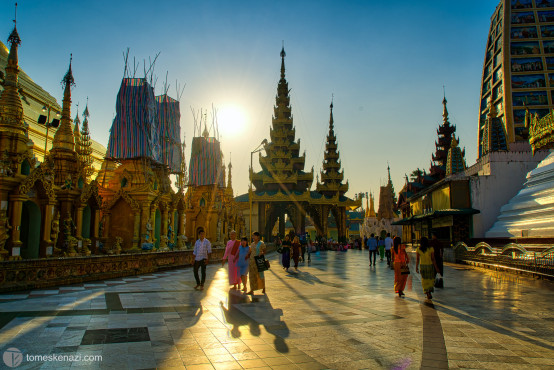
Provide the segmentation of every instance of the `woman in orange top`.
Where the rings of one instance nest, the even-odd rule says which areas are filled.
[[[394,264],[395,277],[394,284],[395,293],[398,293],[399,297],[404,296],[403,290],[405,289],[406,282],[409,274],[401,274],[402,267],[409,264],[409,258],[404,246],[401,243],[401,238],[397,236],[393,241],[393,247],[391,251]]]

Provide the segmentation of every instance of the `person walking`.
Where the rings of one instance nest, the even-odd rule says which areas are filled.
[[[439,240],[436,232],[432,232],[432,238],[429,245],[433,248],[434,252],[435,261],[438,268],[437,273],[440,274],[440,278],[435,282],[435,287],[440,288],[444,287],[443,279],[444,273],[444,265],[443,261],[444,251],[444,246]]]
[[[380,261],[382,261],[384,260],[385,250],[385,243],[384,238],[380,237],[377,237],[378,243],[379,253],[380,257]]]
[[[406,273],[407,266],[409,265],[409,258],[404,246],[401,243],[401,238],[397,236],[393,241],[393,248],[391,248],[392,257],[394,265],[394,290],[400,297],[404,296],[403,290],[405,289],[406,284],[408,276],[408,273]]]
[[[296,271],[298,271],[298,264],[300,256],[301,250],[301,244],[300,244],[298,236],[295,236],[292,243],[292,257],[294,261],[294,266]]]
[[[416,252],[417,257],[416,262],[416,273],[419,273],[421,270],[421,277],[422,287],[428,299],[432,299],[432,294],[431,294],[434,290],[435,279],[436,271],[439,270],[435,260],[434,253],[434,249],[429,245],[429,241],[426,237],[422,237],[420,241],[420,245]]]
[[[236,262],[236,259],[240,244],[240,241],[236,239],[236,231],[232,230],[230,233],[230,239],[227,243],[226,248],[224,255],[222,259],[222,267],[224,266],[226,259],[228,262],[228,273],[229,285],[233,285],[233,289],[238,289],[238,285],[240,285],[240,276],[238,273]]]
[[[284,240],[282,243],[282,255],[281,253],[282,259],[282,265],[284,269],[288,272],[289,267],[290,269],[291,251],[291,245],[290,236],[286,235]]]
[[[377,251],[378,245],[373,233],[372,233],[367,241],[367,246],[369,250],[369,264],[371,267],[372,263],[372,257],[373,259],[373,266],[375,266],[375,264],[377,256]]]
[[[308,256],[308,262],[311,262],[311,254],[313,251],[313,246],[309,237],[308,236],[307,241],[306,249]]]
[[[391,261],[391,249],[393,245],[393,240],[390,233],[387,233],[387,237],[385,239],[385,254],[387,261],[387,265],[389,265],[390,267]]]
[[[306,241],[303,236],[303,238],[301,242],[300,241],[301,247],[301,261],[303,262],[307,261],[305,259],[306,245]]]
[[[242,292],[248,291],[246,286],[248,277],[249,265],[250,254],[251,254],[250,248],[248,245],[248,239],[244,236],[241,241],[237,256],[235,257],[238,273],[242,282],[243,286]]]
[[[206,267],[209,262],[209,259],[212,252],[211,248],[211,244],[205,237],[205,233],[203,229],[199,229],[199,238],[196,242],[194,247],[193,254],[195,257],[193,269],[194,276],[197,284],[194,289],[198,290],[203,290],[206,276]],[[198,271],[200,268],[202,277],[200,281]]]
[[[250,290],[247,294],[254,294],[254,291],[261,289],[264,295],[266,291],[264,273],[263,271],[259,271],[254,257],[265,255],[266,247],[261,238],[259,232],[253,232],[253,241],[250,247],[251,250],[250,255],[249,264],[250,286]]]

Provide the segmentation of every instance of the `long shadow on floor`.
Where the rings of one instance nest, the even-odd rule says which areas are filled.
[[[283,313],[282,309],[274,309],[267,295],[261,296],[252,296],[252,299],[247,295],[231,288],[228,293],[228,306],[226,309],[224,303],[220,301],[220,306],[226,321],[232,325],[231,334],[234,338],[238,338],[242,335],[241,331],[244,327],[248,326],[251,335],[256,336],[261,336],[261,330],[260,325],[263,325],[266,331],[274,336],[274,344],[277,351],[283,353],[287,353],[289,349],[285,341],[290,332],[285,322],[281,321],[281,317]],[[247,312],[251,310],[256,317],[256,320],[247,315],[243,310]]]

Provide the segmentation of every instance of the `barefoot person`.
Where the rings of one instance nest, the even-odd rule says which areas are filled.
[[[393,240],[393,248],[391,249],[394,268],[395,273],[394,278],[394,287],[395,291],[400,297],[404,296],[403,290],[405,289],[406,282],[409,274],[402,274],[402,270],[409,264],[409,258],[406,251],[404,246],[401,243],[401,238],[397,236]]]
[[[238,271],[241,280],[243,285],[242,291],[245,292],[247,291],[246,285],[247,283],[247,277],[249,269],[250,249],[248,245],[248,240],[245,236],[241,240],[241,244],[237,255],[235,258]]]
[[[421,272],[421,280],[423,289],[428,299],[432,299],[432,294],[430,294],[434,291],[435,277],[436,273],[439,269],[436,263],[434,255],[434,249],[429,245],[429,241],[426,237],[422,237],[420,241],[420,247],[416,250],[417,255],[416,264],[416,273]]]
[[[262,293],[266,294],[265,293],[265,283],[264,272],[259,272],[257,266],[256,262],[254,257],[258,256],[265,255],[266,248],[264,243],[260,240],[260,236],[259,232],[253,232],[253,242],[250,247],[251,251],[250,256],[249,268],[250,282],[250,290],[247,294],[254,294],[254,291],[257,290],[262,289]]]
[[[236,231],[230,231],[230,239],[227,243],[225,253],[222,259],[222,266],[224,266],[226,259],[228,262],[228,273],[229,285],[233,285],[234,289],[238,289],[238,285],[240,285],[240,276],[237,270],[236,259],[239,249],[240,241],[236,239]]]
[[[295,236],[292,243],[292,258],[294,261],[294,267],[297,272],[298,269],[298,265],[301,252],[301,245],[298,236]]]
[[[193,254],[195,258],[193,270],[194,276],[197,284],[194,289],[203,290],[205,281],[206,271],[206,266],[209,262],[209,258],[212,252],[211,249],[211,244],[205,237],[205,233],[203,229],[200,229],[199,234],[199,238],[196,242],[194,247]],[[200,281],[198,271],[200,268],[202,277]]]
[[[284,269],[288,272],[289,267],[290,269],[291,251],[291,245],[290,236],[286,234],[285,239],[282,243],[282,265]]]

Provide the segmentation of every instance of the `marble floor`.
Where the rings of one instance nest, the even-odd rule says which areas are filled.
[[[0,295],[0,366],[17,365],[17,369],[56,368],[148,369],[153,368],[218,369],[415,369],[419,368],[554,369],[554,284],[508,275],[489,273],[457,265],[447,265],[445,272],[445,288],[437,291],[432,302],[425,300],[418,275],[411,273],[404,299],[393,292],[393,273],[384,262],[378,261],[376,267],[368,267],[368,251],[329,252],[313,253],[311,263],[301,263],[298,272],[286,272],[279,266],[277,253],[270,256],[272,267],[266,272],[267,296],[258,291],[253,297],[229,289],[226,269],[217,264],[207,267],[208,277],[204,291],[195,291],[191,268],[147,275],[50,289]]]

